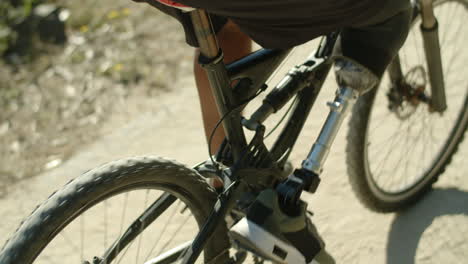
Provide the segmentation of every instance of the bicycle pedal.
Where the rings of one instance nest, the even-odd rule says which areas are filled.
[[[245,250],[239,250],[239,251],[235,253],[233,257],[231,257],[229,264],[243,264],[247,257],[247,251]]]
[[[245,251],[250,253],[253,255],[262,259],[275,262],[276,261],[270,258],[266,255],[261,252],[262,251],[257,250],[253,247],[249,247],[248,245],[244,244],[237,240],[231,237],[230,236],[231,244],[233,247],[234,248],[241,251]]]

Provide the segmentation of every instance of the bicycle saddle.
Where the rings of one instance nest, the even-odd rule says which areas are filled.
[[[197,47],[199,46],[196,37],[190,17],[189,12],[195,10],[195,8],[191,7],[175,2],[171,0],[131,0],[137,2],[144,2],[156,8],[162,12],[176,19],[181,23],[185,33],[186,41],[190,46]]]
[[[179,9],[185,12],[189,12],[195,10],[195,8],[185,5],[175,2],[171,0],[154,0],[165,5],[175,8]]]

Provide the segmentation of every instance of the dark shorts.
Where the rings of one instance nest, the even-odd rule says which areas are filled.
[[[386,67],[406,39],[412,14],[410,0],[174,0],[186,5],[207,10],[210,14],[215,30],[220,31],[228,19],[239,25],[240,29],[263,47],[283,49],[299,45],[320,36],[334,31],[341,30],[341,34],[339,44],[344,55],[352,58],[369,68],[380,77]],[[154,5],[155,0],[134,0],[149,2]],[[156,6],[162,10],[168,7]],[[191,45],[190,38],[186,38]]]
[[[340,43],[343,55],[351,57],[369,68],[380,77],[386,67],[403,43],[407,36],[411,15],[411,9],[410,0],[175,0],[180,3],[199,8],[206,9],[211,15],[215,30],[221,29],[228,19],[239,25],[240,29],[263,47],[268,48],[287,48],[304,43],[321,35],[338,30],[342,31]]]
[[[240,28],[262,46],[269,48],[284,48],[298,45],[318,36],[341,28],[354,27],[373,24],[380,22],[406,8],[409,4],[409,0],[175,0],[178,2],[191,6],[208,10],[213,16],[217,28],[220,23],[225,23],[227,17],[240,26]]]

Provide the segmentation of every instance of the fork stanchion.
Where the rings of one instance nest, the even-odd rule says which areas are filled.
[[[438,26],[439,25],[435,16],[433,8],[433,0],[421,0],[421,12],[422,22],[420,27],[423,39],[425,55],[426,55],[428,72],[431,85],[431,103],[430,101],[431,110],[443,113],[447,108],[444,80],[442,60],[440,51],[441,47],[440,46]]]

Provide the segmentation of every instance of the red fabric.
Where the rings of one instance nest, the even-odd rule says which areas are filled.
[[[156,1],[169,6],[176,7],[190,7],[176,2],[175,2],[171,0],[156,0]]]

